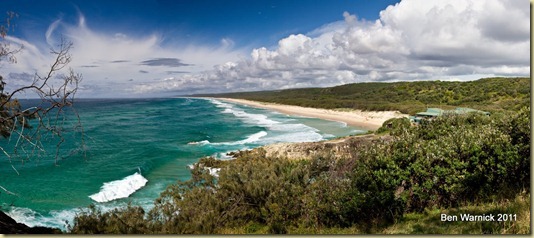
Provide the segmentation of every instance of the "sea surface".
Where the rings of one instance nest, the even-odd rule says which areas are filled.
[[[77,101],[75,107],[82,122],[84,134],[83,140],[73,132],[65,131],[64,135],[67,140],[60,148],[57,162],[55,155],[56,141],[43,140],[44,151],[23,164],[15,158],[10,162],[7,156],[0,154],[0,186],[16,194],[11,196],[0,189],[0,209],[18,221],[31,226],[49,226],[66,230],[67,222],[71,224],[76,213],[93,203],[103,211],[124,206],[129,202],[150,209],[155,198],[170,184],[190,178],[189,166],[205,156],[213,156],[221,160],[230,159],[225,153],[280,142],[301,142],[318,141],[343,136],[365,133],[365,129],[348,126],[343,123],[311,118],[291,116],[263,109],[259,109],[212,99],[184,98],[162,99],[85,99]],[[11,148],[16,139],[0,139],[1,148]]]

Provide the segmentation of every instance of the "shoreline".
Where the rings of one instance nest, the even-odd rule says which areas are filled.
[[[359,127],[370,130],[375,130],[381,127],[384,121],[392,118],[407,117],[408,115],[395,111],[370,111],[352,110],[344,111],[328,109],[304,107],[298,106],[261,102],[242,99],[226,98],[212,98],[219,100],[253,107],[272,110],[289,115],[310,117],[315,118],[346,123],[348,125]]]

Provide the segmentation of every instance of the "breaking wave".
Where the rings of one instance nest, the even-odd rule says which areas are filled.
[[[93,200],[100,203],[112,201],[114,200],[128,197],[135,192],[141,188],[145,186],[148,181],[147,179],[143,177],[140,173],[137,172],[132,175],[126,177],[120,180],[109,182],[104,183],[99,192],[90,196],[89,197]]]
[[[189,142],[188,145],[203,145],[211,143],[207,140],[201,140],[203,141],[199,141]]]
[[[249,136],[245,139],[238,141],[232,142],[228,142],[212,143],[210,144],[217,145],[242,145],[259,141],[262,137],[266,136],[268,133],[264,131],[260,131],[260,132],[253,134]]]
[[[40,226],[45,227],[51,227],[58,228],[64,231],[68,230],[67,229],[68,223],[72,223],[77,213],[77,209],[64,210],[60,211],[50,211],[48,216],[45,216],[31,209],[27,208],[14,207],[5,213],[19,223],[27,224],[30,227]]]
[[[281,142],[302,142],[319,141],[325,138],[319,133],[317,129],[308,126],[301,123],[290,123],[295,120],[278,121],[271,119],[265,114],[261,114],[249,113],[242,110],[229,103],[222,102],[214,99],[209,99],[210,102],[214,104],[219,108],[223,108],[222,113],[232,114],[246,123],[260,126],[266,128],[270,136],[262,135],[262,143],[258,144],[267,144]],[[272,115],[279,115],[277,112]],[[234,142],[239,143],[244,141]]]
[[[258,114],[248,113],[243,110],[236,108],[231,104],[222,102],[217,100],[211,99],[210,102],[216,105],[216,107],[225,109],[221,113],[232,114],[247,123],[261,126],[269,128],[276,124],[279,124],[280,122],[272,120],[267,117],[267,115],[262,114]]]

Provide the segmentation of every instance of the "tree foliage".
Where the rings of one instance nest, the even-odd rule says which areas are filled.
[[[138,211],[138,216],[131,223],[143,223],[141,233],[166,234],[202,234],[223,233],[229,230],[235,230],[245,233],[265,232],[270,233],[290,233],[296,230],[315,230],[354,227],[363,232],[372,233],[401,219],[408,212],[421,212],[430,209],[446,209],[474,203],[511,199],[530,188],[530,128],[529,124],[530,108],[524,108],[517,112],[488,116],[476,114],[450,115],[415,126],[404,123],[393,123],[389,130],[396,132],[387,139],[364,144],[352,142],[348,144],[353,150],[348,156],[338,157],[326,149],[310,160],[292,160],[276,157],[267,157],[261,149],[237,153],[237,159],[219,164],[209,158],[200,159],[199,163],[222,168],[218,178],[212,176],[199,165],[192,172],[192,180],[171,185],[156,201],[154,207],[145,217],[139,209],[130,207],[109,213],[85,213],[77,218],[72,233],[123,233],[126,228],[117,224],[112,215],[127,218],[126,214]]]
[[[492,112],[510,110],[518,110],[523,107],[530,105],[530,78],[486,78],[473,81],[461,82],[425,81],[385,83],[357,83],[325,88],[310,88],[255,92],[229,93],[213,95],[200,95],[202,96],[238,98],[291,105],[331,109],[340,108],[345,108],[374,111],[395,110],[410,114],[426,110],[427,107],[437,107],[449,109],[456,107],[471,107]]]

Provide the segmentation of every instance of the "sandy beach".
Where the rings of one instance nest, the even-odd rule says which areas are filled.
[[[223,98],[215,98],[219,100],[260,108],[267,109],[290,115],[303,116],[335,121],[344,122],[352,126],[360,127],[371,130],[377,130],[383,123],[385,121],[392,118],[407,117],[408,115],[395,111],[372,111],[350,110],[335,110],[314,108],[277,104],[253,101],[241,99]]]

